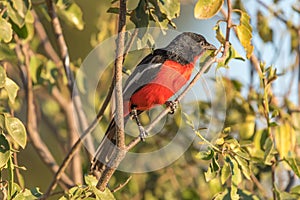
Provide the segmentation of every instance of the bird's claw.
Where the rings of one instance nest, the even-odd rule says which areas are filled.
[[[174,114],[176,110],[178,107],[178,101],[167,101],[165,104],[166,106],[170,108],[169,114]]]

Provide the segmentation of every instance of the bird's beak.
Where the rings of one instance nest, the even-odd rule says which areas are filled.
[[[210,44],[204,47],[206,48],[204,49],[209,50],[217,50],[217,49],[214,45]]]

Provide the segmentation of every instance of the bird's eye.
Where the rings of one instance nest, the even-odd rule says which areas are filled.
[[[200,46],[204,46],[205,42],[204,41],[200,41]]]

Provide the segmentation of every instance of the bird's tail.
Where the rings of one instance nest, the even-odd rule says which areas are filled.
[[[102,140],[96,152],[92,161],[91,167],[91,171],[98,171],[101,175],[104,170],[105,170],[105,166],[112,168],[117,167],[115,163],[115,159],[114,159],[118,154],[119,150],[116,144],[116,138],[115,134],[116,130],[116,124],[114,119],[112,119]],[[127,115],[124,119],[124,125],[128,121],[129,115]]]

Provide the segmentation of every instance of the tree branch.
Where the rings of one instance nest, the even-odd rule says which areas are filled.
[[[69,151],[56,173],[53,179],[46,192],[41,199],[45,199],[50,196],[51,192],[56,188],[57,184],[57,183],[62,177],[66,168],[77,151],[78,151],[82,144],[81,142],[95,129],[98,123],[102,118],[105,111],[111,99],[114,88],[114,81],[113,79],[108,92],[108,93],[96,117],[90,125],[83,133],[73,146]]]
[[[120,0],[119,18],[118,27],[118,37],[116,41],[117,45],[116,49],[115,72],[115,87],[116,109],[115,116],[114,120],[116,121],[116,134],[117,146],[120,150],[117,154],[115,159],[116,167],[124,157],[126,153],[123,151],[126,147],[125,143],[124,122],[123,106],[122,77],[122,73],[124,50],[125,39],[126,21],[126,15],[127,11],[126,4],[126,0]],[[112,167],[111,168],[107,166],[107,167],[101,175],[96,187],[102,191],[104,191],[110,179],[114,172],[115,172],[116,168]]]
[[[27,132],[33,146],[41,159],[51,170],[54,174],[58,170],[58,166],[54,158],[49,150],[43,141],[40,137],[38,130],[36,115],[35,111],[34,98],[33,94],[32,81],[29,68],[29,61],[28,48],[24,49],[22,54],[22,46],[20,42],[16,36],[15,37],[17,44],[15,50],[18,57],[22,58],[24,52],[25,58],[25,64],[21,63],[19,65],[20,70],[23,75],[25,82],[24,82],[27,98]],[[65,188],[70,187],[74,183],[64,174],[62,174],[62,187]]]

